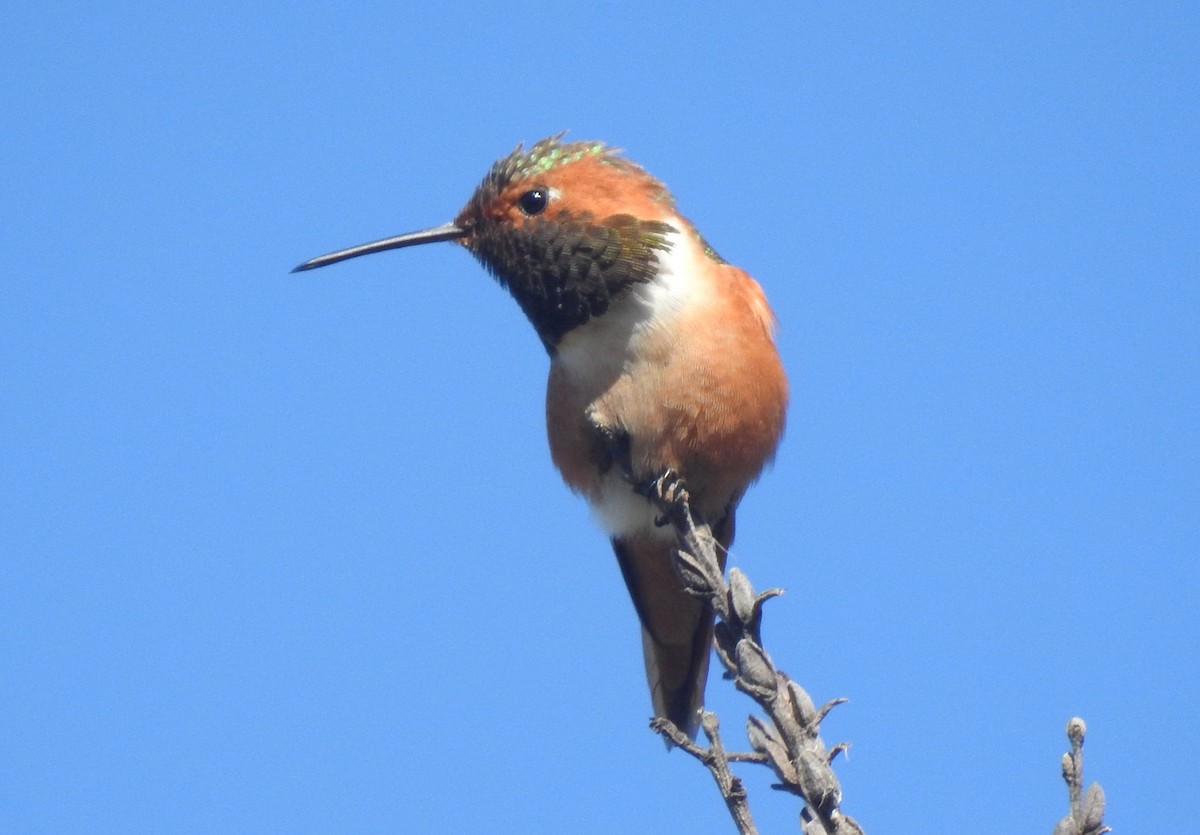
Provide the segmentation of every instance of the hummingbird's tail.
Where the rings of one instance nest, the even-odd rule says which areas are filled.
[[[649,537],[613,538],[613,546],[627,586],[641,622],[646,674],[655,715],[667,719],[694,739],[699,725],[713,638],[713,611],[709,605],[684,591],[671,563],[671,552],[675,545],[673,541]],[[720,525],[732,535],[732,521],[728,525]],[[720,548],[722,567],[724,562],[724,548]]]
[[[650,690],[655,716],[667,719],[694,740],[697,734],[704,697],[713,632],[711,608],[704,606],[705,611],[698,616],[691,645],[676,645],[660,643],[646,627],[642,627],[642,639],[647,680]]]

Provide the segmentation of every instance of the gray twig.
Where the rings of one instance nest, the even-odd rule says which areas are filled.
[[[738,688],[760,704],[767,717],[750,716],[747,733],[759,761],[770,765],[781,782],[777,787],[802,798],[801,829],[804,835],[860,835],[864,832],[852,818],[841,812],[842,792],[830,761],[849,746],[843,743],[827,750],[819,735],[820,724],[831,708],[845,701],[838,698],[817,709],[807,692],[777,668],[761,644],[762,604],[781,593],[777,588],[756,594],[747,577],[736,567],[730,570],[727,584],[718,561],[715,541],[707,524],[693,519],[687,487],[676,473],[667,471],[650,486],[649,495],[665,521],[673,525],[680,545],[674,555],[674,565],[688,592],[708,601],[718,616],[715,632],[717,654]],[[743,787],[728,771],[729,759],[716,736],[716,716],[706,711],[701,720],[711,747],[699,747],[671,725],[672,734],[658,721],[654,728],[707,765],[721,787],[728,806],[731,801],[725,785],[736,785],[740,796],[737,804],[749,815]]]
[[[754,754],[727,755],[719,735],[719,723],[715,714],[704,710],[701,716],[701,726],[709,742],[709,747],[700,746],[668,720],[660,718],[652,719],[651,728],[668,739],[676,746],[690,754],[707,767],[715,780],[732,818],[741,835],[758,835],[747,801],[747,794],[741,780],[732,774],[728,765],[733,755],[744,761],[762,761],[753,759]]]
[[[1060,820],[1053,831],[1053,835],[1103,835],[1113,830],[1104,824],[1105,796],[1101,786],[1094,781],[1084,794],[1083,788],[1083,768],[1082,749],[1087,727],[1081,718],[1075,717],[1067,722],[1066,733],[1071,745],[1071,751],[1062,756],[1062,775],[1068,786],[1070,813]]]

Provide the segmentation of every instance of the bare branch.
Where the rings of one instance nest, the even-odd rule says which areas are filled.
[[[733,775],[729,767],[730,757],[735,756],[740,760],[747,760],[754,755],[727,755],[719,735],[719,724],[715,713],[704,711],[701,717],[701,726],[710,744],[706,749],[693,741],[668,720],[659,718],[652,720],[651,728],[665,737],[673,744],[690,754],[707,767],[715,780],[732,818],[741,835],[757,835],[757,829],[753,821],[747,800],[747,794],[740,779]]]
[[[1062,756],[1062,775],[1068,786],[1070,813],[1059,821],[1052,835],[1103,835],[1113,830],[1102,822],[1105,806],[1105,797],[1101,786],[1094,781],[1084,794],[1083,788],[1083,770],[1082,749],[1087,727],[1081,718],[1075,717],[1068,721],[1066,733],[1072,747],[1071,751]]]
[[[806,691],[775,666],[761,639],[762,604],[783,592],[777,588],[756,594],[746,575],[736,568],[730,569],[727,583],[721,571],[714,538],[706,523],[694,519],[686,486],[678,475],[669,470],[649,485],[646,492],[661,514],[661,522],[675,527],[679,548],[673,555],[675,568],[689,592],[708,601],[718,617],[714,632],[716,653],[736,687],[756,701],[767,716],[750,716],[746,732],[755,754],[726,754],[718,734],[716,715],[705,710],[701,722],[710,746],[698,745],[666,720],[654,720],[652,728],[702,762],[711,772],[741,833],[755,832],[744,788],[728,769],[730,761],[746,761],[769,765],[780,781],[776,788],[798,795],[805,802],[799,818],[803,835],[863,835],[862,827],[841,811],[842,791],[831,764],[836,756],[850,747],[844,742],[827,749],[820,736],[820,725],[831,709],[847,700],[833,699],[818,709]],[[1063,756],[1062,767],[1070,798],[1070,813],[1054,828],[1054,835],[1104,835],[1112,830],[1103,823],[1105,796],[1097,782],[1083,790],[1082,749],[1086,728],[1082,719],[1073,718],[1066,727],[1072,750]]]
[[[738,688],[760,704],[768,718],[750,717],[747,734],[756,753],[772,767],[780,781],[779,788],[801,797],[805,805],[800,817],[803,835],[858,835],[864,831],[853,819],[841,812],[842,790],[830,763],[835,756],[849,746],[841,744],[827,750],[819,734],[820,723],[831,708],[845,700],[835,699],[818,710],[806,692],[776,667],[760,640],[763,603],[782,592],[775,588],[757,595],[747,577],[737,568],[731,569],[726,584],[717,555],[715,541],[706,523],[696,521],[691,512],[689,496],[681,477],[669,470],[651,484],[648,493],[665,522],[674,526],[679,546],[674,555],[676,569],[689,592],[708,600],[718,617],[715,633],[717,654]],[[706,711],[701,722],[711,746],[706,749],[685,738],[686,746],[672,735],[663,734],[709,767],[729,804],[730,800],[722,781],[728,773],[728,759],[716,735],[716,716]],[[745,793],[738,782],[739,802],[745,806]]]

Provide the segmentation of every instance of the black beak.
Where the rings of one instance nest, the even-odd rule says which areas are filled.
[[[303,263],[292,270],[293,273],[314,269],[359,256],[421,244],[460,239],[468,235],[470,230],[452,223],[448,223],[437,227],[405,234],[352,247],[317,257]]]

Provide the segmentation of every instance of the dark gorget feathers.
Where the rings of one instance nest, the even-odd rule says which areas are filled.
[[[666,251],[672,246],[666,235],[677,230],[665,222],[641,220],[631,215],[620,214],[598,220],[580,217],[533,218],[517,228],[507,223],[479,221],[466,245],[513,295],[550,352],[565,333],[606,312],[613,301],[635,284],[652,280],[658,268],[656,252]]]

